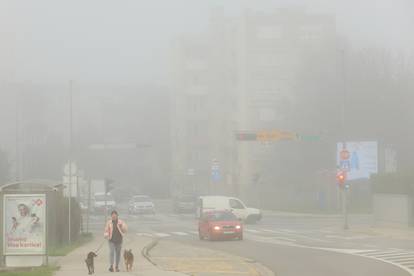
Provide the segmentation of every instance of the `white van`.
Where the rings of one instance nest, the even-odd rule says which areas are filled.
[[[226,210],[230,211],[234,214],[241,220],[245,221],[247,223],[255,223],[262,219],[262,214],[260,210],[253,208],[249,208],[239,199],[234,197],[220,196],[200,196],[197,201],[197,217],[199,218],[202,213],[210,211],[219,210]]]
[[[111,193],[107,193],[106,197],[105,194],[106,193],[95,193],[94,196],[94,211],[100,213],[105,213],[105,201],[106,203],[106,212],[108,212],[115,209],[116,208],[116,204],[114,199]]]

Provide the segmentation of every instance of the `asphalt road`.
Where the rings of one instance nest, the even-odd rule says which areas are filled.
[[[124,219],[128,222],[130,234],[173,240],[194,246],[218,250],[253,259],[267,266],[279,276],[304,275],[330,276],[334,275],[343,276],[347,275],[360,276],[399,276],[414,275],[410,269],[414,269],[414,243],[409,240],[396,240],[383,236],[377,236],[361,233],[355,233],[341,230],[341,217],[329,216],[305,216],[269,215],[260,223],[256,225],[247,225],[245,229],[245,241],[222,241],[212,242],[199,240],[197,233],[197,222],[192,214],[188,215],[177,215],[168,213],[153,215],[135,216],[125,215]],[[101,231],[103,224],[103,217],[92,217],[90,226],[97,231]],[[366,218],[357,216],[351,219],[351,223],[359,224],[368,220]]]

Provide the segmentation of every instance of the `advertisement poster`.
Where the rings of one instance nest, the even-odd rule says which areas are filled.
[[[46,250],[46,198],[44,194],[6,194],[4,197],[3,215],[4,221],[4,229],[5,237],[3,246],[5,255],[38,255],[45,254]]]
[[[347,180],[368,179],[370,178],[371,174],[375,174],[378,173],[378,146],[377,142],[341,142],[337,144],[337,168],[347,172]]]

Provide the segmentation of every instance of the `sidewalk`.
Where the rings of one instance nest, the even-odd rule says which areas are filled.
[[[126,272],[124,266],[123,256],[121,258],[120,268],[122,272],[114,273],[109,272],[108,258],[109,252],[107,244],[104,244],[95,259],[95,275],[98,276],[132,275],[151,276],[182,276],[182,273],[164,271],[155,266],[142,256],[141,252],[143,248],[152,242],[151,238],[132,236],[134,235],[130,235],[125,238],[123,248],[128,249],[132,249],[134,256],[134,266],[132,272]],[[59,260],[60,269],[55,274],[55,276],[73,276],[88,275],[88,271],[84,260],[88,252],[96,250],[102,242],[102,238],[98,237],[91,242],[77,249],[68,255]],[[121,255],[123,255],[123,251],[122,251]]]
[[[402,227],[393,226],[395,227],[387,226],[372,226],[366,227],[358,226],[354,226],[350,225],[350,231],[354,233],[361,234],[363,234],[373,236],[378,236],[387,238],[391,239],[410,240],[414,240],[414,229],[410,227],[406,227],[400,226]]]
[[[343,213],[320,213],[304,212],[286,211],[272,210],[264,209],[263,211],[262,209],[263,216],[271,216],[286,217],[297,218],[295,217],[316,218],[339,218],[343,217]],[[349,215],[354,217],[371,215],[368,213],[350,213]]]
[[[349,230],[343,230],[336,227],[332,227],[337,231],[341,231],[344,234],[350,233],[363,235],[374,236],[392,239],[407,240],[414,241],[414,227],[402,226],[387,224],[389,225],[374,225],[373,222],[372,214],[368,213],[359,213],[357,214],[349,214]],[[264,217],[269,216],[275,216],[283,218],[303,218],[326,219],[337,219],[342,220],[343,216],[342,214],[318,214],[293,212],[279,211],[267,210],[263,210]],[[365,223],[355,222],[353,220],[357,219],[361,220],[361,218],[366,218],[367,221]]]
[[[252,260],[213,250],[203,247],[204,248],[187,245],[181,243],[168,240],[160,240],[154,248],[150,252],[148,256],[153,263],[167,271],[178,271],[188,275],[201,276],[238,276],[242,275],[251,276],[274,276],[274,273],[264,266]]]
[[[263,217],[268,216],[288,217],[300,217],[319,218],[337,218],[342,216],[342,214],[332,213],[333,214],[327,213],[307,213],[283,211],[271,210],[263,209],[265,210],[261,210],[263,215]]]

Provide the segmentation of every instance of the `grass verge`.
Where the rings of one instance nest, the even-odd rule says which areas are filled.
[[[57,269],[56,267],[52,266],[45,266],[43,267],[26,269],[11,271],[4,271],[0,272],[0,276],[52,276],[53,274]]]
[[[71,244],[67,244],[56,247],[53,247],[49,249],[49,256],[65,256],[77,248],[89,242],[93,239],[93,235],[90,233],[86,233],[80,235],[79,239]]]

